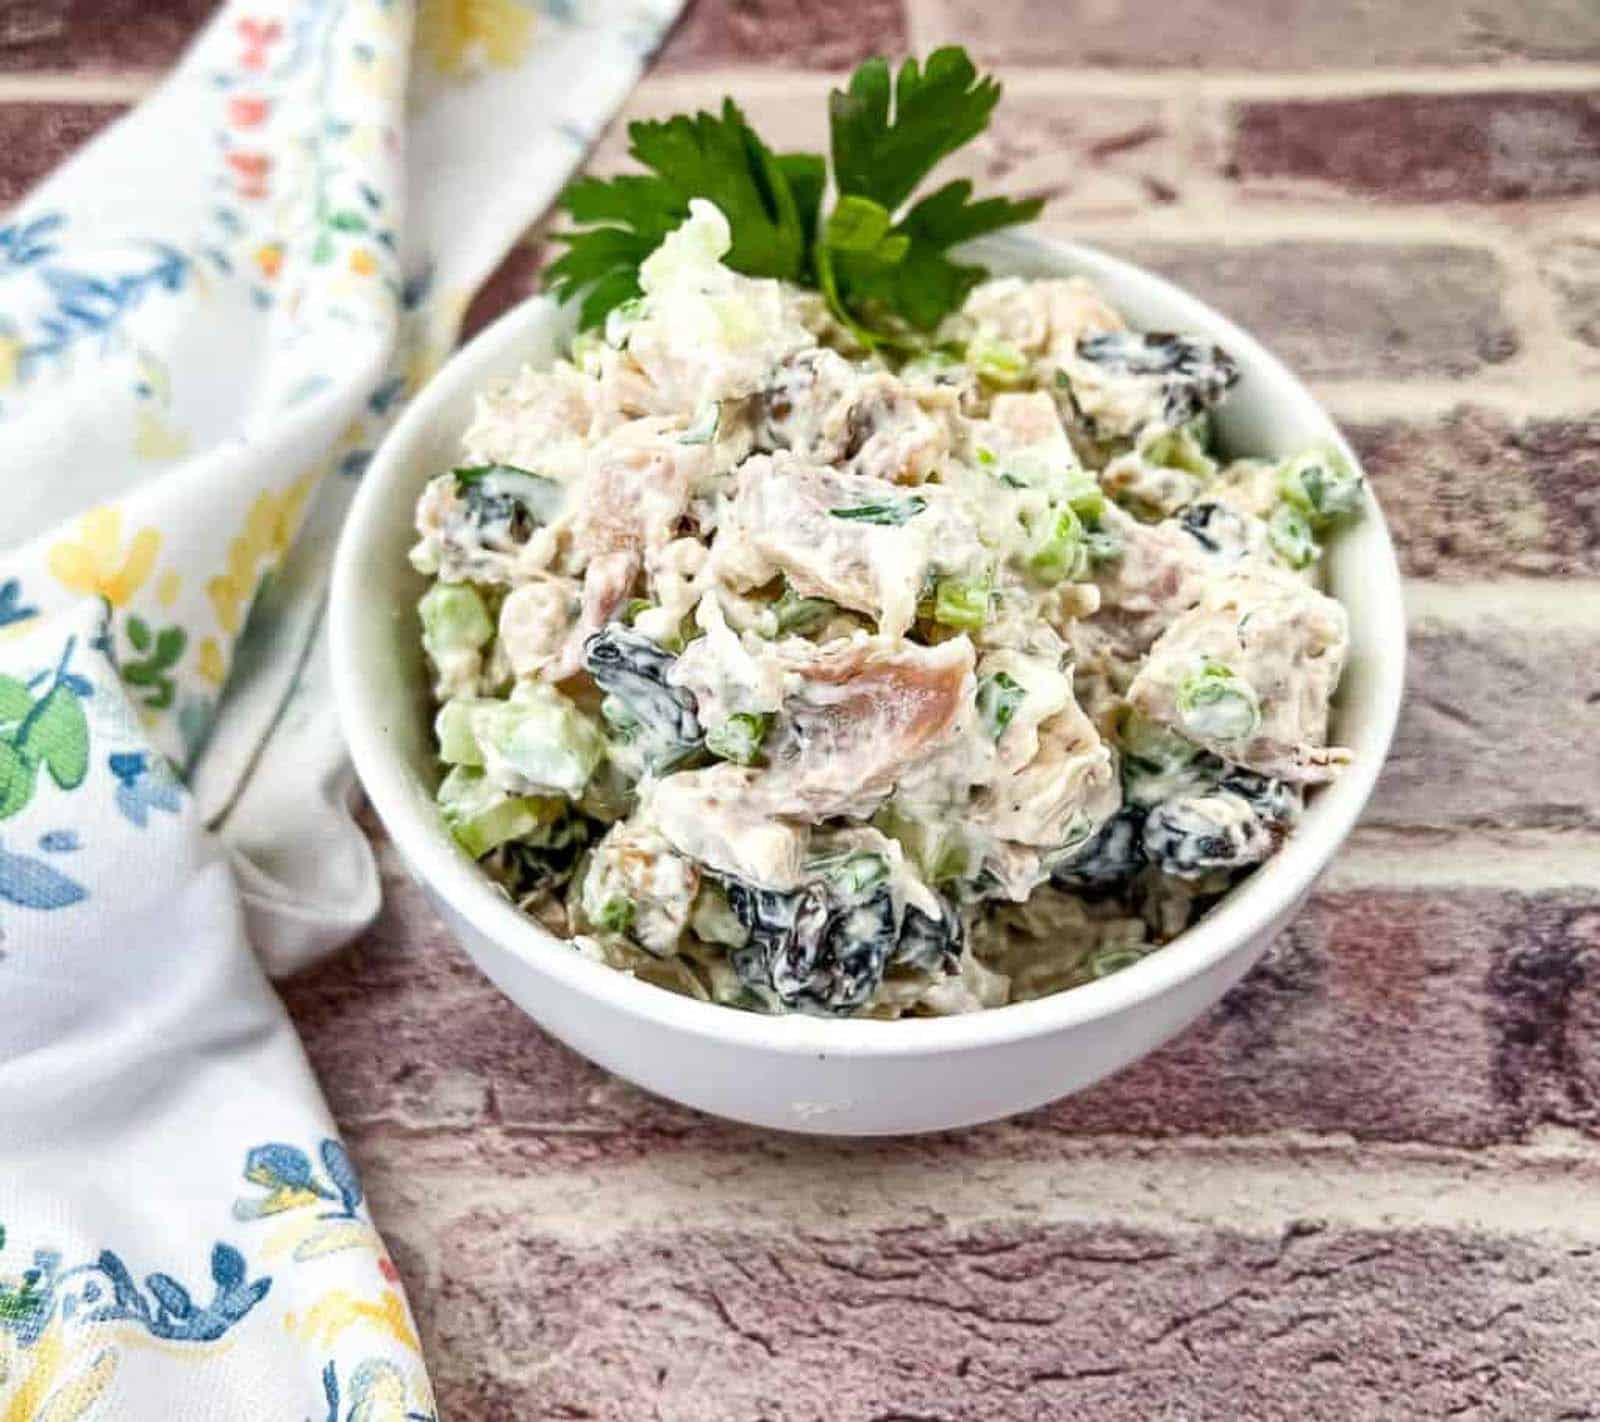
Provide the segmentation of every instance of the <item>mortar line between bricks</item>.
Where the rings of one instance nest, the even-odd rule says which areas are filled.
[[[443,1203],[430,1228],[441,1233],[466,1216],[514,1218],[520,1231],[592,1248],[624,1237],[692,1233],[862,1232],[925,1223],[957,1230],[1007,1224],[1143,1229],[1165,1233],[1226,1231],[1274,1239],[1309,1221],[1345,1230],[1433,1230],[1558,1241],[1581,1247],[1600,1245],[1600,1150],[1590,1141],[1455,1153],[1355,1144],[1348,1140],[1285,1135],[1247,1140],[1153,1142],[1120,1137],[1054,1138],[1048,1160],[970,1154],[957,1148],[921,1153],[872,1145],[770,1137],[762,1154],[691,1150],[654,1155],[640,1161],[508,1177],[487,1172],[472,1151],[457,1151],[458,1164],[436,1165],[420,1144],[364,1167],[380,1227],[392,1186],[394,1195]],[[1001,1125],[989,1134],[1039,1137],[1039,1132]],[[908,1209],[907,1202],[932,1199],[939,1206]]]
[[[1483,375],[1469,381],[1311,381],[1311,389],[1339,422],[1353,424],[1389,420],[1413,423],[1440,419],[1464,405],[1482,406],[1510,421],[1533,419],[1549,421],[1586,421],[1594,419],[1600,406],[1600,389],[1593,377],[1574,376],[1537,386]]]
[[[1131,70],[1060,67],[1038,68],[1002,67],[998,72],[1012,93],[1049,93],[1064,84],[1087,96],[1153,97],[1183,86],[1211,100],[1244,99],[1296,100],[1398,93],[1437,94],[1512,92],[1585,91],[1600,84],[1600,65],[1552,62],[1504,66],[1306,70],[1278,69],[1267,72],[1236,70]]]
[[[1600,65],[1552,62],[1503,67],[1483,66],[1435,69],[1276,70],[1270,73],[1222,70],[1199,73],[1184,69],[1148,70],[1061,66],[999,66],[994,70],[1013,95],[1048,95],[1065,91],[1077,97],[1158,98],[1181,91],[1199,94],[1208,99],[1294,99],[1396,93],[1444,94],[1496,92],[1584,91],[1600,84]],[[650,72],[639,87],[641,95],[674,94],[703,107],[709,98],[724,92],[748,95],[781,95],[803,91],[816,93],[847,78],[847,70],[778,69],[756,65],[731,65],[702,69],[675,69]],[[925,49],[913,32],[911,49]]]
[[[158,74],[101,74],[70,72],[41,73],[0,75],[0,103],[136,103],[148,95],[159,83],[163,76]]]
[[[1404,598],[1410,626],[1426,621],[1476,628],[1488,621],[1526,630],[1532,637],[1553,626],[1600,633],[1600,579],[1542,579],[1518,578],[1464,582],[1442,582],[1408,577],[1404,583]]]
[[[1406,893],[1443,889],[1470,889],[1521,894],[1589,892],[1600,898],[1600,833],[1582,829],[1523,829],[1465,830],[1457,826],[1400,825],[1360,823],[1319,880],[1319,891],[1333,893],[1380,889]]]

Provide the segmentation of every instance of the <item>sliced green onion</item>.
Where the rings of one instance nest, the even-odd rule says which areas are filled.
[[[966,354],[967,361],[980,378],[992,384],[1003,386],[1019,385],[1027,380],[1030,368],[1028,360],[1021,350],[1009,343],[980,336],[969,341]]]
[[[1276,506],[1268,522],[1268,540],[1274,550],[1292,567],[1298,569],[1308,566],[1320,556],[1321,550],[1314,536],[1311,520],[1302,509],[1286,500]]]
[[[991,740],[998,740],[1013,719],[1016,711],[1026,696],[1026,691],[1013,677],[1002,671],[980,679],[976,695],[976,707],[981,721]]]
[[[1098,530],[1085,533],[1084,544],[1091,568],[1096,568],[1121,557],[1124,551],[1123,539],[1114,534]]]
[[[636,916],[636,906],[632,901],[624,897],[618,896],[607,900],[601,907],[595,918],[596,926],[603,931],[620,934],[625,933],[632,927]]]
[[[1355,514],[1361,507],[1363,499],[1363,481],[1342,454],[1333,450],[1310,450],[1286,460],[1280,471],[1278,483],[1282,497],[1306,516],[1314,529],[1321,530]]]
[[[1088,553],[1085,545],[1083,523],[1069,505],[1058,509],[1051,515],[1044,535],[1038,542],[1028,560],[1028,568],[1039,579],[1052,583],[1079,579],[1088,569]]]
[[[779,633],[804,633],[814,630],[838,610],[836,605],[827,599],[799,596],[792,587],[786,585],[782,594],[772,608]]]
[[[842,520],[882,525],[902,525],[926,510],[928,501],[919,496],[913,496],[905,500],[828,509],[829,515]]]
[[[755,764],[770,724],[770,716],[763,713],[736,713],[706,732],[705,741],[707,750],[722,759],[747,766]]]
[[[987,623],[991,593],[990,579],[986,576],[981,578],[966,578],[948,577],[939,579],[935,586],[932,611],[933,621],[970,633],[980,629]]]
[[[1180,726],[1187,734],[1200,738],[1219,741],[1241,741],[1254,734],[1261,721],[1259,700],[1253,688],[1230,668],[1218,662],[1209,661],[1182,683],[1177,693],[1176,706]]]
[[[713,401],[703,409],[679,437],[678,443],[682,445],[699,445],[711,443],[717,438],[720,426],[720,406]]]

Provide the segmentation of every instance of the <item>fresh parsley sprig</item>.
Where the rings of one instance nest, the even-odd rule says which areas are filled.
[[[821,290],[837,318],[868,345],[918,346],[986,274],[982,266],[954,261],[948,252],[965,241],[1036,217],[1043,199],[974,198],[971,182],[956,180],[912,201],[934,166],[985,130],[1002,91],[997,79],[979,74],[963,48],[949,47],[934,51],[923,66],[908,58],[895,74],[884,59],[868,60],[829,99],[831,169],[821,154],[776,154],[759,138],[731,98],[720,111],[630,125],[630,153],[650,172],[608,179],[584,178],[569,187],[562,204],[576,227],[556,236],[568,249],[547,271],[546,282],[563,302],[581,298],[580,323],[585,328],[600,324],[610,310],[639,294],[638,267],[666,234],[686,219],[691,198],[711,200],[729,221],[733,244],[725,262],[746,275],[779,278]]]

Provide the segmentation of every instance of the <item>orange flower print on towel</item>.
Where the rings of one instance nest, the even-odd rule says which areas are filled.
[[[152,527],[138,531],[124,548],[122,542],[123,514],[114,507],[100,507],[89,512],[80,519],[76,540],[64,540],[51,548],[48,559],[49,571],[68,589],[89,596],[101,596],[117,607],[125,606],[150,576],[160,550],[160,533]]]

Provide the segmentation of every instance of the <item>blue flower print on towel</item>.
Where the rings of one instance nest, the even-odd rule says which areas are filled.
[[[141,829],[147,827],[150,811],[155,809],[174,814],[181,809],[182,791],[163,763],[144,751],[115,752],[108,757],[109,770],[116,780],[115,803],[125,818]]]
[[[282,1215],[292,1216],[269,1243],[268,1254],[292,1247],[294,1259],[301,1262],[350,1249],[381,1249],[381,1242],[362,1212],[365,1190],[343,1144],[329,1137],[318,1148],[322,1170],[317,1170],[304,1150],[278,1142],[254,1147],[247,1155],[243,1177],[249,1182],[266,1188],[266,1195],[235,1201],[234,1216],[244,1222]]]
[[[168,1273],[148,1274],[143,1290],[116,1252],[103,1249],[95,1260],[62,1269],[58,1252],[36,1250],[32,1266],[15,1281],[0,1280],[0,1329],[12,1333],[24,1348],[32,1346],[56,1318],[68,1326],[131,1321],[156,1338],[170,1342],[213,1343],[250,1312],[271,1289],[270,1276],[250,1280],[244,1258],[234,1247],[218,1241],[213,1247],[210,1262],[212,1296],[209,1303],[197,1304],[187,1288]],[[0,1249],[4,1249],[4,1230],[0,1228]]]
[[[432,1409],[420,1411],[410,1407],[411,1390],[399,1368],[385,1359],[371,1358],[359,1365],[349,1379],[348,1398],[343,1397],[335,1363],[329,1361],[323,1372],[323,1385],[327,1409],[324,1422],[437,1422],[437,1415]],[[347,1410],[341,1410],[346,1399],[349,1405]]]
[[[24,604],[22,600],[22,587],[19,579],[13,577],[0,582],[0,628],[28,621],[38,616],[38,606]]]
[[[355,1219],[364,1197],[362,1185],[343,1145],[335,1139],[325,1139],[319,1149],[325,1175],[318,1175],[304,1150],[277,1142],[251,1148],[245,1160],[244,1179],[269,1190],[265,1197],[237,1200],[234,1209],[235,1218],[249,1220],[338,1200],[339,1207],[320,1213],[320,1219]]]
[[[7,851],[0,844],[0,899],[25,908],[40,910],[57,910],[79,903],[88,897],[88,891],[75,881],[41,860]]]
[[[52,239],[65,224],[66,218],[60,213],[50,213],[25,222],[0,226],[0,272],[6,268],[26,267],[55,254],[57,248]]]

